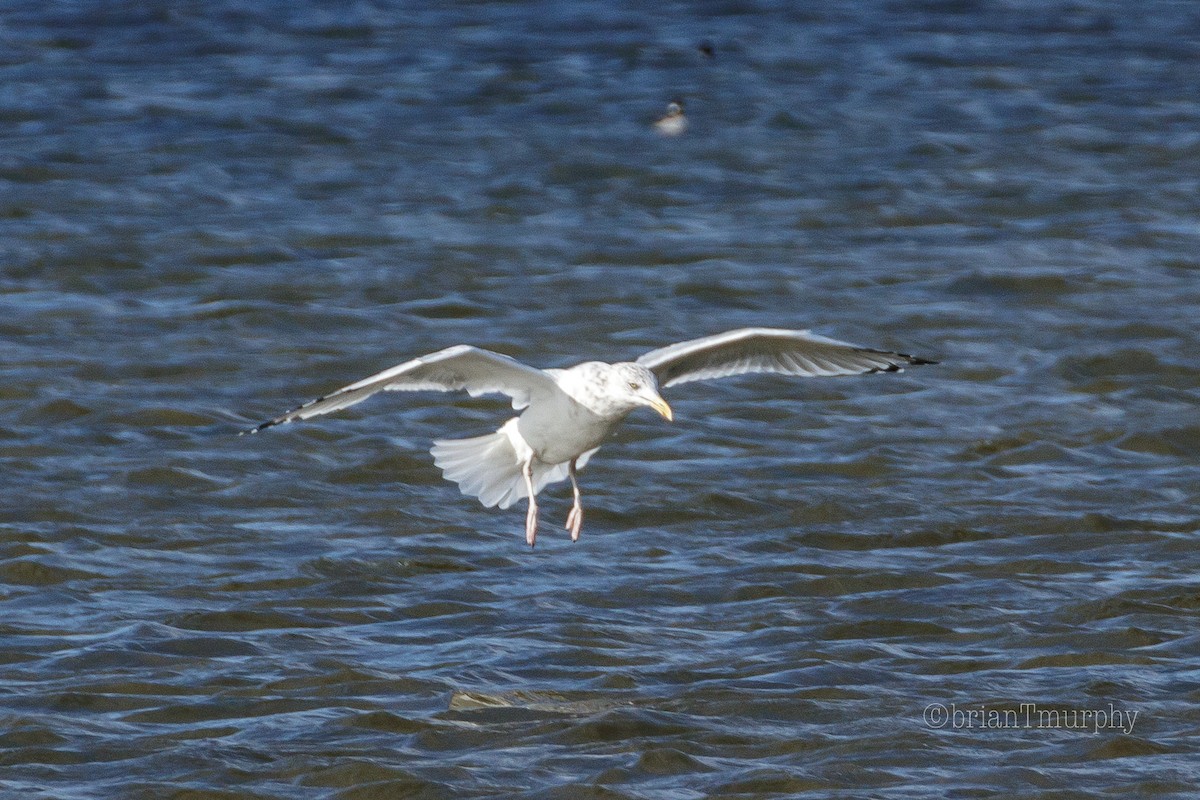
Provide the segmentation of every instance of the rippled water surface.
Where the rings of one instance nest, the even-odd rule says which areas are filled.
[[[1197,317],[1200,310],[1200,8],[1190,2],[1026,1],[631,4],[302,2],[8,2],[0,20],[0,795],[24,798],[649,798],[1194,796],[1200,690]],[[636,414],[581,476],[589,515],[578,544],[561,531],[570,492],[548,490],[538,549],[523,546],[523,510],[485,509],[441,479],[427,452],[431,438],[485,434],[508,416],[504,402],[435,395],[386,395],[338,416],[240,438],[233,434],[294,404],[411,357],[465,341],[545,366],[631,357],[666,343],[745,325],[793,327],[943,361],[894,376],[791,381],[761,376],[669,390],[677,424]],[[674,96],[684,100],[692,126],[678,139],[655,136],[649,124]]]

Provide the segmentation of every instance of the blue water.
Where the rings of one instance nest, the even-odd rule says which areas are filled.
[[[1200,8],[1191,2],[1074,2],[586,3],[8,3],[0,14],[0,796],[27,798],[698,798],[1191,797],[1196,789],[1197,601],[1200,200]],[[488,347],[543,367],[628,358],[668,343],[746,325],[798,328],[942,361],[898,375],[802,380],[756,377],[668,389],[676,423],[635,414],[581,475],[588,518],[577,544],[562,531],[570,489],[547,490],[537,550],[523,545],[523,509],[487,510],[442,480],[427,451],[432,439],[486,434],[512,413],[501,400],[390,394],[338,415],[239,438],[236,431],[385,367],[459,342]],[[691,120],[684,136],[659,137],[649,125],[677,97]]]

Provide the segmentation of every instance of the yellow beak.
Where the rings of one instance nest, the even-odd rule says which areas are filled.
[[[660,397],[650,401],[650,407],[652,408],[668,421],[673,421],[673,412],[669,405]]]

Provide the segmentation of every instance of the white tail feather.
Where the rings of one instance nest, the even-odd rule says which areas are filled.
[[[435,441],[431,450],[435,463],[442,471],[445,478],[458,484],[462,494],[477,497],[485,507],[497,506],[504,509],[528,495],[521,469],[522,460],[512,438],[516,436],[523,450],[530,452],[516,429],[516,420],[512,419],[493,434],[466,439]],[[547,464],[534,458],[532,474],[535,494],[548,485],[568,478],[569,463]],[[596,448],[577,457],[577,467],[582,469]]]

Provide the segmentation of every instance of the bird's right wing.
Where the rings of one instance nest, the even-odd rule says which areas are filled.
[[[270,427],[337,411],[358,403],[380,391],[445,391],[466,390],[472,397],[495,392],[510,396],[514,408],[524,408],[535,398],[561,391],[550,374],[504,355],[467,345],[457,345],[404,363],[363,379],[300,406],[278,417],[261,424],[245,433],[254,433]]]
[[[905,354],[861,347],[814,334],[808,331],[760,328],[745,328],[670,345],[644,354],[636,361],[654,372],[661,387],[749,373],[774,373],[797,376],[829,376],[901,371],[904,366],[937,363]]]

